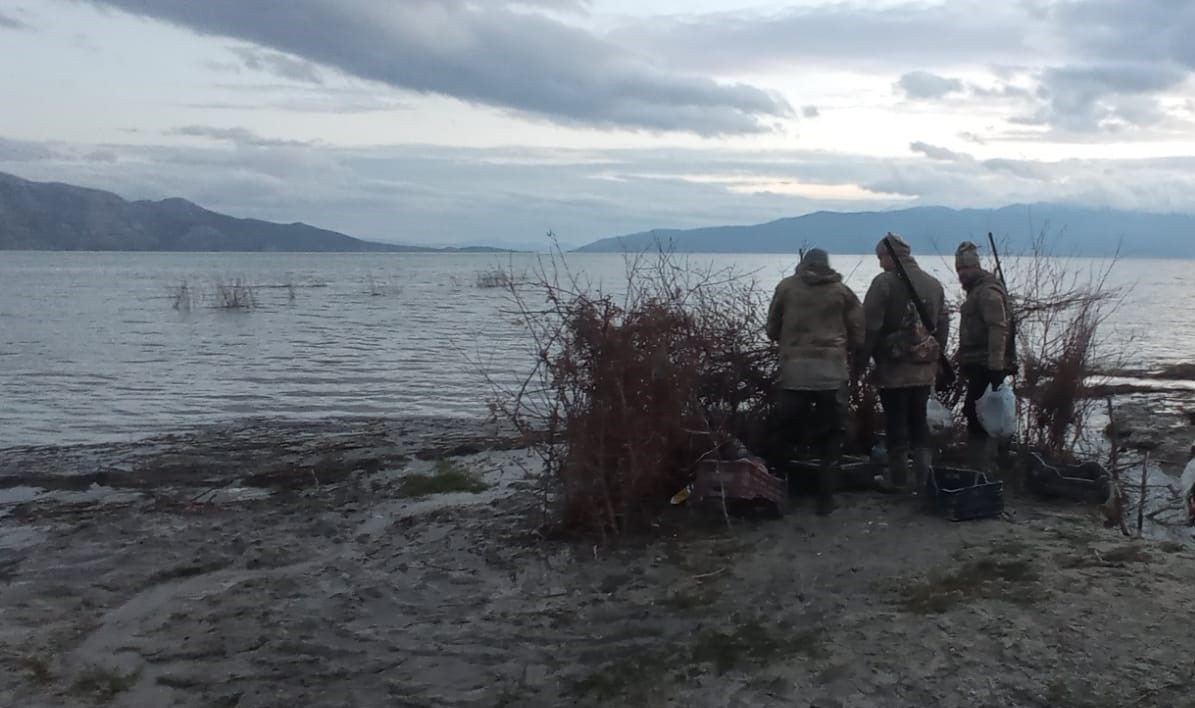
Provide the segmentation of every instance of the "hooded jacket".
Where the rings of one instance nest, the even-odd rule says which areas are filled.
[[[865,297],[864,306],[866,325],[866,338],[864,356],[875,360],[874,385],[882,389],[932,386],[935,382],[938,366],[937,362],[917,363],[892,358],[883,343],[885,338],[899,331],[906,321],[910,300],[907,287],[897,271],[883,271],[874,278]],[[899,259],[908,275],[934,326],[933,335],[944,352],[949,334],[949,313],[946,307],[943,287],[937,279],[922,270],[911,255],[900,254]]]
[[[964,365],[982,366],[995,371],[1010,372],[1013,368],[1008,343],[1008,304],[1006,292],[996,277],[987,271],[982,271],[976,280],[965,286],[966,298],[960,309],[959,360]]]
[[[782,388],[796,390],[836,390],[849,381],[849,353],[855,351],[863,344],[863,314],[859,299],[842,281],[841,275],[829,268],[804,263],[798,266],[794,275],[784,278],[776,288],[768,313],[767,332],[769,338],[779,343],[780,355],[779,384]]]

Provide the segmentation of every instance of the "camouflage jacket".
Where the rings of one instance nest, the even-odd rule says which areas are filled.
[[[960,311],[959,360],[961,364],[983,366],[993,370],[1009,372],[1013,369],[1008,343],[1009,326],[1007,294],[995,276],[985,271],[979,279],[966,288],[966,297]]]
[[[938,363],[916,363],[896,358],[884,345],[885,339],[900,331],[905,324],[911,301],[907,287],[897,271],[880,272],[873,280],[865,297],[864,306],[866,329],[866,339],[863,352],[864,359],[874,359],[875,369],[873,382],[879,388],[900,388],[933,385],[937,374]],[[949,332],[949,313],[946,307],[943,287],[937,279],[922,270],[912,257],[903,257],[901,261],[934,326],[933,335],[944,352]]]
[[[808,270],[798,267],[795,274],[783,279],[776,289],[768,312],[767,333],[770,339],[779,343],[780,354],[779,385],[783,388],[797,390],[833,390],[847,383],[850,375],[848,354],[861,347],[863,335],[862,309],[858,298],[842,281],[841,275],[833,271]]]

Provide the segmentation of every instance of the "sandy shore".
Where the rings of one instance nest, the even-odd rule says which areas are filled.
[[[834,516],[820,519],[805,505],[779,521],[723,523],[683,511],[652,541],[603,549],[546,539],[538,533],[542,503],[531,478],[536,459],[500,430],[449,420],[286,422],[256,420],[133,444],[0,450],[0,705],[257,706],[488,706],[585,705],[768,706],[1195,706],[1195,634],[1191,628],[1195,553],[1178,544],[1124,539],[1083,506],[1047,506],[1013,495],[1004,519],[954,524],[924,515],[911,501],[865,494],[846,495]],[[435,468],[440,459],[472,472],[489,486],[483,491],[404,497],[403,479]]]

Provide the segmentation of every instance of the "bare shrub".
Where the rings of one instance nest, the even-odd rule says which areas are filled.
[[[535,342],[536,366],[517,391],[502,391],[492,406],[528,434],[542,458],[562,532],[605,539],[647,527],[674,492],[686,484],[700,455],[744,441],[749,444],[764,440],[775,372],[775,350],[763,337],[766,302],[754,281],[729,271],[693,268],[666,252],[628,258],[623,292],[612,293],[590,288],[568,270],[558,250],[538,265],[533,281],[528,286],[508,285],[508,289]],[[532,294],[543,297],[546,307],[532,306]]]
[[[1078,453],[1092,449],[1090,421],[1100,402],[1091,396],[1092,376],[1120,354],[1111,347],[1101,327],[1123,299],[1123,290],[1110,286],[1108,280],[1118,258],[1085,267],[1050,253],[1045,229],[1035,237],[1029,255],[1018,258],[1009,274],[1013,314],[1017,324],[1016,343],[1020,367],[1016,388],[1021,402],[1019,436],[1021,444],[1059,461],[1073,460]]]
[[[194,301],[194,295],[185,279],[179,285],[171,289],[170,293],[170,297],[172,301],[172,309],[180,311],[191,311]]]
[[[217,280],[215,286],[215,307],[228,310],[251,309],[257,307],[257,300],[254,288],[244,282],[241,278],[236,278],[231,283]]]

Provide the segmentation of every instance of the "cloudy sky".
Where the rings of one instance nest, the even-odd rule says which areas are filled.
[[[306,222],[371,239],[434,245],[480,243],[536,245],[550,228],[568,245],[650,228],[760,222],[819,209],[867,210],[926,204],[966,207],[1049,200],[1163,211],[1195,211],[1195,4],[1182,0],[869,1],[649,0],[0,0],[0,171],[109,189],[129,198],[180,196],[233,215]]]

